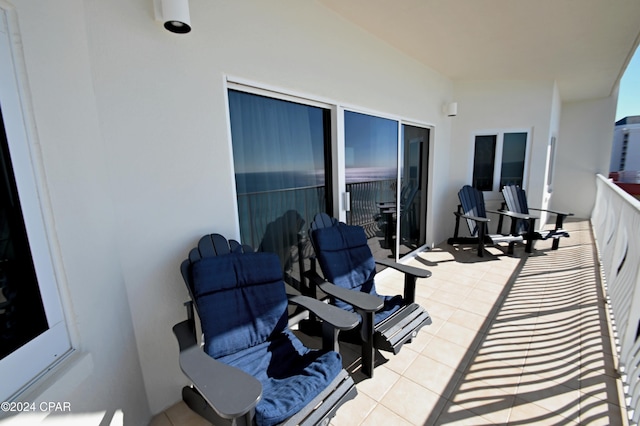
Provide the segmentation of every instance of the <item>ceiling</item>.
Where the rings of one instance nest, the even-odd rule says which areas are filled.
[[[455,81],[494,79],[556,81],[563,101],[572,101],[605,97],[611,94],[640,40],[640,0],[631,0],[316,0],[344,18],[403,52]]]

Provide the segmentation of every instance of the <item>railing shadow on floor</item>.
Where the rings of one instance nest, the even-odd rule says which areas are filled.
[[[537,424],[584,424],[596,422],[616,425],[621,419],[618,390],[601,281],[597,269],[597,259],[593,244],[572,244],[555,251],[538,250],[534,256],[521,258],[504,288],[492,313],[486,319],[468,353],[457,369],[463,373],[452,380],[441,395],[450,395],[449,400],[440,404],[441,409],[433,411],[425,421],[427,425],[457,422],[464,424],[478,417],[512,425]],[[529,410],[530,404],[537,404],[541,408],[534,413]]]

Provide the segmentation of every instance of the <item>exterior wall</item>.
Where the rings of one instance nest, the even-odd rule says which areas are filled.
[[[474,133],[479,131],[507,129],[528,129],[531,133],[529,153],[528,177],[526,187],[531,206],[540,205],[543,197],[549,135],[553,132],[552,128],[557,120],[558,108],[554,106],[554,99],[557,99],[557,91],[554,82],[498,81],[467,81],[455,83],[455,98],[458,103],[458,116],[454,118],[452,134],[452,150],[450,168],[449,192],[446,197],[450,210],[458,204],[457,193],[464,184],[471,184],[473,167],[474,143]],[[497,198],[492,201],[487,197],[487,203],[491,208],[499,207],[501,199],[499,194],[494,194]],[[452,236],[454,219],[452,214],[449,221]],[[493,233],[496,229],[491,227]]]
[[[573,212],[577,217],[586,218],[590,217],[595,201],[596,189],[593,177],[597,173],[607,176],[609,170],[614,122],[617,100],[617,92],[611,96],[601,99],[581,102],[563,103],[560,133],[556,155],[557,166],[555,170],[554,185],[554,201],[552,207],[557,210]]]
[[[212,2],[199,0],[190,1],[193,32],[187,35],[170,34],[154,18],[151,0],[114,0],[109,2],[62,0],[49,4],[24,0],[14,0],[23,38],[29,84],[32,91],[34,117],[38,130],[60,257],[67,278],[60,284],[69,301],[65,310],[75,335],[74,346],[90,357],[88,377],[67,392],[75,411],[123,412],[125,424],[143,424],[152,415],[180,399],[180,388],[188,382],[178,368],[178,348],[171,332],[172,325],[186,317],[182,303],[188,298],[177,267],[202,234],[216,232],[238,238],[224,77],[228,75],[322,99],[402,117],[434,126],[431,162],[431,205],[428,231],[436,243],[449,235],[435,225],[450,219],[450,206],[436,202],[448,192],[447,171],[451,120],[442,114],[442,105],[451,99],[452,83],[342,19],[315,2],[275,1]]]

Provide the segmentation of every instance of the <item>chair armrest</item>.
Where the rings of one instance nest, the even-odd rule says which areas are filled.
[[[454,212],[454,216],[455,215],[459,217],[472,220],[478,222],[490,222],[490,219],[486,218],[479,217],[468,215],[463,214],[459,212]]]
[[[312,298],[304,296],[293,295],[289,295],[289,301],[305,308],[314,313],[317,317],[330,324],[337,329],[342,330],[349,330],[354,328],[358,325],[360,321],[359,317],[355,313],[346,311],[336,307]]]
[[[379,310],[384,306],[383,299],[366,293],[346,289],[335,285],[325,280],[316,273],[308,271],[304,274],[308,279],[312,281],[325,293],[340,300],[350,304],[359,309],[366,311],[375,312]]]
[[[189,319],[174,325],[173,330],[180,347],[179,363],[182,370],[202,396],[220,417],[231,419],[240,417],[251,411],[256,406],[262,395],[262,387],[260,382],[252,376],[238,369],[218,361],[206,354],[197,344],[193,330],[193,324]]]
[[[384,259],[376,259],[375,263],[385,266],[390,267],[403,273],[414,276],[418,278],[427,278],[433,274],[428,270],[407,265],[395,262],[390,260]]]
[[[506,210],[498,211],[491,210],[487,210],[488,213],[492,213],[510,217],[518,219],[527,220],[532,219],[536,219],[538,218],[530,215],[510,211]]]
[[[529,207],[529,210],[533,210],[537,211],[550,213],[567,217],[567,216],[571,216],[575,215],[573,213],[565,212],[561,212],[552,210],[544,209],[533,208]]]

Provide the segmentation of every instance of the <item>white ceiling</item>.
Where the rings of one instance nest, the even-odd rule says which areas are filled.
[[[317,0],[322,4],[356,25],[453,80],[484,79],[557,80],[562,100],[569,101],[604,97],[611,94],[640,40],[640,0]]]

